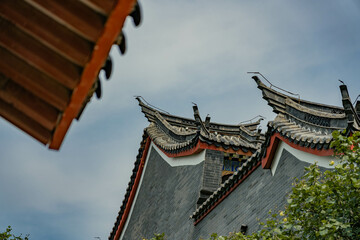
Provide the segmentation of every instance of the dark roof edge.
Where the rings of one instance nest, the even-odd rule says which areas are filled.
[[[138,101],[142,111],[149,122],[153,122],[155,119],[155,112],[157,112],[166,120],[172,125],[177,126],[184,127],[188,127],[196,129],[198,125],[197,120],[173,115],[146,102],[141,96],[137,96],[136,99]],[[213,122],[209,122],[209,128],[211,131],[228,132],[236,132],[245,130],[247,134],[252,135],[256,135],[256,131],[250,131],[255,128],[260,124],[261,118],[258,121],[250,123],[242,124],[224,124]],[[144,101],[140,100],[143,99]]]
[[[287,95],[273,89],[264,84],[257,76],[253,76],[252,79],[254,79],[257,84],[259,89],[263,92],[263,97],[267,102],[268,100],[268,104],[274,108],[275,107],[271,105],[275,103],[282,105],[283,103],[278,100],[279,99],[283,99],[289,98],[295,102],[305,106],[309,108],[317,109],[321,108],[326,109],[329,111],[333,111],[335,112],[342,113],[345,111],[342,107],[330,105],[322,104],[310,101],[305,100]],[[278,99],[275,99],[274,98],[270,99],[269,98],[265,96],[264,90],[268,91],[277,96]],[[274,101],[273,102],[272,104],[270,100]],[[275,111],[274,109],[275,113],[279,113]]]
[[[360,129],[360,118],[357,111],[357,108],[359,108],[359,100],[357,103],[355,109],[350,99],[349,92],[348,94],[347,86],[343,84],[344,85],[340,85],[340,89],[342,97],[342,103],[345,110],[345,114],[348,120],[348,125],[347,130],[351,131],[359,131]]]
[[[121,220],[123,216],[124,212],[127,207],[131,207],[132,206],[127,206],[128,201],[136,178],[143,155],[148,137],[149,137],[145,130],[144,131],[136,159],[134,163],[134,167],[132,171],[132,174],[129,181],[124,198],[117,217],[109,237],[108,239],[111,240],[115,240],[115,236]]]

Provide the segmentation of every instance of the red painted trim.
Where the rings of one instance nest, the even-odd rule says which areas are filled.
[[[227,149],[226,149],[222,147],[216,147],[216,146],[211,144],[211,145],[200,141],[200,145],[203,149],[207,149],[220,151],[228,153],[238,153],[236,154],[251,156],[253,154],[250,150],[247,152],[246,153],[244,152],[240,149],[236,151],[230,147]]]
[[[178,153],[169,153],[164,150],[153,141],[156,146],[168,157],[180,157],[192,155],[201,152],[203,150],[200,146],[199,141],[193,148],[183,151],[182,151]]]
[[[244,155],[251,156],[253,152],[249,151],[246,153],[241,150],[240,149],[236,151],[234,150],[230,147],[229,149],[225,149],[222,147],[216,147],[215,145],[211,145],[200,141],[199,139],[197,143],[193,148],[183,151],[176,153],[171,153],[167,152],[164,150],[154,142],[154,144],[168,157],[172,157],[174,158],[178,157],[182,157],[191,155],[196,154],[206,149],[215,150],[224,152],[229,153],[236,153],[240,155]]]
[[[319,150],[315,148],[316,149],[314,149],[307,147],[301,146],[290,141],[284,137],[280,135],[281,134],[277,132],[272,135],[270,140],[270,144],[267,148],[266,152],[266,156],[262,159],[262,167],[266,169],[270,168],[276,151],[278,146],[278,143],[281,141],[285,143],[291,147],[301,151],[305,152],[319,156],[330,156],[334,154],[333,149],[323,149]]]
[[[262,162],[262,168],[267,169],[269,169],[271,167],[271,163],[273,158],[275,154],[280,140],[279,139],[279,138],[272,136],[270,139],[270,144],[266,150],[266,154],[265,158],[263,158],[261,162]],[[271,159],[271,161],[268,160]]]
[[[146,144],[143,153],[138,171],[131,191],[125,209],[124,214],[123,214],[114,238],[114,240],[119,240],[122,231],[127,219],[136,194],[143,171],[148,151],[150,144],[151,141],[149,137],[146,140]]]
[[[122,28],[126,18],[131,11],[135,3],[135,0],[119,0],[110,15],[104,27],[102,35],[98,39],[90,60],[86,65],[84,69],[78,86],[74,90],[70,102],[62,115],[61,119],[55,130],[51,141],[48,148],[57,150],[59,149],[68,130],[73,120],[79,112],[104,62],[107,57],[112,46],[115,40],[118,36]]]
[[[247,174],[243,176],[241,180],[240,180],[231,188],[218,200],[213,204],[209,210],[208,210],[196,221],[194,223],[195,226],[204,218],[218,205],[233,191],[249,176],[252,172],[256,170],[256,168],[260,166],[260,162],[258,162]]]

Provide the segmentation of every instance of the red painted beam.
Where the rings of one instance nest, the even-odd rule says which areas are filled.
[[[74,89],[70,103],[64,113],[60,122],[55,131],[51,142],[49,148],[58,150],[73,120],[79,112],[92,86],[95,81],[100,70],[115,40],[121,32],[125,19],[131,11],[136,0],[119,0],[116,6],[106,22],[103,33],[98,39],[89,63],[85,67],[81,77],[79,85]]]
[[[199,139],[197,143],[193,148],[187,150],[176,153],[170,153],[164,150],[160,147],[158,145],[158,147],[166,156],[174,158],[178,157],[182,157],[191,155],[196,154],[206,149],[220,151],[227,153],[235,153],[241,155],[251,156],[252,154],[252,152],[250,151],[246,152],[246,153],[241,150],[240,149],[236,151],[231,148],[225,149],[222,147],[216,147],[215,145],[211,145],[207,143],[201,142]]]
[[[262,167],[266,169],[270,168],[279,142],[281,141],[287,144],[291,147],[298,150],[312,154],[319,156],[330,156],[334,154],[333,149],[323,149],[319,150],[315,148],[315,149],[298,145],[293,142],[291,142],[280,134],[280,133],[277,132],[272,135],[270,140],[270,144],[267,148],[266,152],[266,156],[262,159]]]

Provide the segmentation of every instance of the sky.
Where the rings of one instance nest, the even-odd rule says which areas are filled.
[[[84,111],[79,122],[74,121],[59,151],[51,151],[0,117],[0,231],[11,225],[16,233],[30,234],[30,240],[61,239],[89,240],[99,237],[103,240],[109,237],[125,193],[144,129],[148,124],[133,96],[141,95],[150,103],[175,115],[193,118],[192,102],[196,103],[203,118],[208,114],[215,123],[237,124],[259,115],[266,117],[262,124],[263,133],[266,129],[266,123],[275,117],[248,72],[260,71],[272,84],[298,94],[304,99],[325,104],[342,106],[338,78],[346,83],[353,102],[360,93],[360,1],[353,0],[290,1],[286,0],[182,1],[149,0],[141,2],[143,21],[139,28],[135,28],[130,18],[126,20],[124,29],[127,39],[127,53],[122,57],[115,46],[110,53],[115,67],[110,81],[103,81],[103,96],[101,100],[93,98]]]

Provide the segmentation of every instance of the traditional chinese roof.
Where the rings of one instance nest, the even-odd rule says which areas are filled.
[[[339,107],[316,103],[289,96],[281,93],[267,86],[256,76],[253,77],[262,93],[264,98],[273,109],[274,112],[278,114],[276,118],[268,123],[268,131],[267,135],[272,135],[275,131],[290,141],[298,145],[315,149],[329,148],[332,137],[331,133],[336,130],[342,130],[346,129],[350,131],[359,130],[359,116],[352,104],[350,100],[346,85],[340,85],[343,102],[343,107]],[[359,100],[357,105],[359,107]]]
[[[108,240],[118,239],[120,235],[127,218],[127,214],[131,207],[134,195],[138,186],[137,179],[140,179],[150,141],[150,139],[166,154],[173,156],[177,153],[187,152],[194,153],[189,151],[197,146],[202,142],[216,147],[220,147],[225,150],[227,149],[240,150],[249,154],[258,151],[264,139],[263,135],[257,129],[261,119],[253,123],[234,125],[229,125],[210,122],[210,117],[206,118],[205,123],[201,120],[197,106],[193,106],[194,112],[194,119],[185,118],[169,114],[164,111],[143,102],[141,97],[137,97],[141,109],[147,119],[149,120],[150,124],[144,131],[143,138],[136,159],[135,164],[130,181],[128,185],[122,205],[111,233]],[[242,169],[244,170],[254,163],[249,158],[243,165]]]
[[[253,79],[258,83],[258,88],[262,90],[263,97],[277,114],[276,118],[268,123],[268,129],[265,136],[265,141],[260,149],[253,153],[251,157],[247,159],[235,173],[228,179],[206,200],[202,203],[190,217],[194,219],[195,226],[199,222],[240,184],[249,175],[259,166],[262,161],[263,168],[269,168],[271,165],[272,158],[276,150],[276,140],[281,139],[285,141],[290,145],[304,151],[319,155],[331,155],[330,143],[332,139],[331,133],[335,130],[342,130],[346,129],[350,132],[359,130],[360,101],[357,101],[355,108],[351,103],[347,89],[345,85],[340,86],[342,97],[343,107],[339,107],[321,104],[304,100],[283,94],[262,83],[258,77],[254,75]]]
[[[7,120],[42,143],[53,149],[59,149],[65,135],[73,119],[79,116],[94,92],[99,96],[101,95],[100,83],[98,76],[100,70],[104,69],[108,78],[111,72],[111,60],[108,56],[111,47],[114,43],[118,44],[122,53],[125,51],[125,39],[121,29],[128,14],[133,17],[135,25],[140,24],[140,15],[139,6],[135,0],[84,0],[80,1],[62,0],[43,1],[39,0],[1,0],[0,5],[0,115]]]
[[[199,114],[198,107],[193,105],[194,115],[194,119],[185,118],[168,114],[163,111],[144,103],[139,96],[137,98],[142,111],[150,122],[150,124],[146,129],[146,131],[157,146],[167,153],[172,154],[188,151],[196,147],[199,142],[225,149],[231,149],[235,151],[241,150],[243,152],[255,152],[260,146],[264,139],[257,127],[259,124],[261,119],[253,123],[233,125],[215,123],[210,121],[210,117],[206,117],[205,121],[203,122]]]

